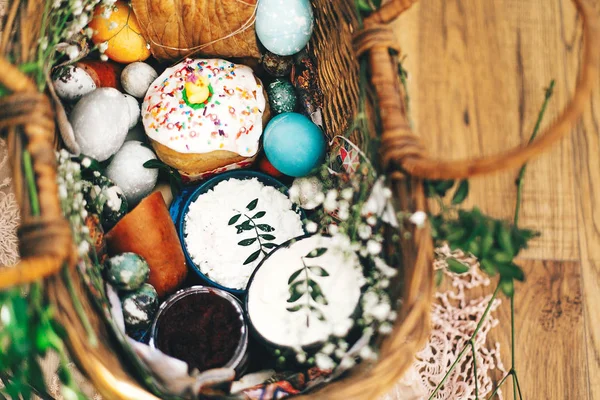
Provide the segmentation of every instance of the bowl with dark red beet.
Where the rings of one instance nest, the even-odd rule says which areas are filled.
[[[151,328],[150,346],[159,349],[164,353],[187,363],[190,371],[196,369],[200,372],[216,368],[233,368],[239,376],[244,373],[248,359],[247,355],[248,345],[248,330],[241,303],[238,299],[223,290],[201,286],[194,286],[179,291],[173,295],[162,304],[155,318]]]

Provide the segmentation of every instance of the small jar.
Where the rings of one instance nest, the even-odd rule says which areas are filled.
[[[186,362],[191,370],[196,369],[200,372],[216,368],[233,368],[238,376],[243,375],[248,365],[248,329],[243,310],[242,305],[238,299],[223,290],[201,286],[194,286],[179,291],[173,295],[162,304],[154,319],[151,329],[150,346],[159,350],[168,355]]]

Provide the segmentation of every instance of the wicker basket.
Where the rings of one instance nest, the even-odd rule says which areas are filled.
[[[324,120],[328,136],[342,134],[357,111],[359,87],[359,57],[369,55],[371,80],[377,96],[382,124],[382,161],[391,179],[398,206],[407,211],[427,210],[422,179],[456,179],[518,166],[545,150],[569,132],[588,104],[599,70],[600,35],[597,12],[591,0],[574,0],[583,20],[585,45],[584,62],[573,100],[555,123],[535,142],[492,157],[460,161],[442,161],[429,158],[418,137],[412,133],[405,112],[404,97],[394,56],[400,52],[388,24],[417,0],[392,0],[360,24],[354,10],[354,0],[312,0],[317,26],[310,47],[318,61],[320,85],[325,97]],[[57,308],[57,317],[67,330],[71,355],[103,396],[108,399],[157,399],[133,379],[112,347],[108,332],[85,293],[84,285],[75,278],[76,289],[100,341],[96,347],[89,345],[63,280],[56,275],[66,261],[70,266],[73,277],[76,258],[68,223],[62,218],[57,194],[55,150],[56,142],[54,115],[50,100],[38,92],[35,84],[7,60],[0,57],[0,82],[13,93],[0,99],[0,128],[7,133],[11,151],[16,193],[21,210],[22,224],[19,233],[22,261],[14,267],[0,269],[0,289],[45,278],[47,297]],[[307,396],[316,399],[375,399],[386,392],[403,374],[426,339],[430,329],[429,316],[433,289],[432,242],[429,230],[408,227],[414,234],[401,242],[404,280],[401,306],[394,332],[382,345],[380,363],[369,369],[358,369],[348,376]],[[41,215],[34,218],[25,190],[21,156],[24,147],[32,155],[35,175],[38,186]],[[9,0],[8,27],[17,19],[33,15],[40,10],[25,10]],[[17,32],[22,43],[35,32]],[[5,29],[0,55],[5,54],[7,33]]]

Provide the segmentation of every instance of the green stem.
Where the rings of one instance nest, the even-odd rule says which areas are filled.
[[[516,384],[516,385],[518,391],[519,399],[522,400],[523,398],[520,385],[516,371],[513,370],[513,374],[514,380]]]
[[[260,234],[258,230],[257,226],[253,219],[248,216],[245,213],[244,215],[250,222],[253,226],[256,234],[259,245],[260,250],[266,255],[269,254],[263,248],[262,242],[260,238]]]
[[[510,371],[508,374],[503,377],[503,378],[496,387],[492,394],[486,399],[489,400],[493,399],[496,394],[497,394],[500,388],[505,382],[507,380],[509,376],[513,375],[513,371]]]
[[[549,86],[546,90],[545,94],[545,98],[542,107],[539,112],[537,120],[532,134],[528,143],[532,143],[535,139],[540,129],[541,123],[545,114],[550,98],[552,97],[555,84],[555,80],[552,80]],[[518,224],[520,214],[522,195],[523,184],[523,180],[525,173],[527,169],[527,164],[524,164],[519,172],[518,177],[516,182],[517,188],[517,195],[514,218],[514,222],[515,228]]]
[[[34,174],[32,161],[30,153],[26,149],[23,152],[23,166],[25,174],[26,182],[30,199],[31,207],[31,212],[33,216],[40,216],[40,210],[39,201],[35,179],[35,174]]]
[[[74,308],[80,319],[88,336],[88,340],[93,347],[97,346],[98,341],[97,337],[85,312],[82,305],[77,296],[69,270],[66,265],[62,270],[63,279],[67,287],[67,289],[72,299]]]
[[[515,366],[516,362],[515,353],[515,320],[514,299],[514,295],[510,297],[511,315],[511,370],[515,372]],[[513,399],[516,400],[517,396],[517,376],[516,372],[512,373],[513,381]]]
[[[486,319],[490,311],[494,301],[498,295],[500,288],[498,284],[483,314],[472,335],[468,344],[464,346],[454,362],[450,367],[440,383],[436,387],[434,391],[428,399],[432,400],[439,391],[449,377],[452,372],[456,367],[466,352],[468,350],[472,340],[477,336],[483,325],[483,323]]]
[[[307,299],[307,302],[306,307],[308,310],[306,321],[307,323],[307,328],[310,328],[310,305],[311,297],[309,291],[309,281],[308,268],[305,262],[304,257],[300,257],[303,264],[305,274],[306,282],[306,290],[305,295]]]
[[[475,343],[473,337],[470,341],[471,348],[472,350],[473,364],[473,368],[475,387],[475,396],[476,400],[479,400],[479,391],[478,380],[477,367],[476,352],[476,348]]]

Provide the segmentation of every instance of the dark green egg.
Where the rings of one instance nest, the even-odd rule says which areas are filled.
[[[125,216],[128,211],[129,206],[126,198],[122,190],[117,186],[110,179],[96,171],[84,189],[84,197],[86,201],[86,208],[90,213],[99,215],[104,231],[107,232],[115,226],[119,220]]]
[[[101,215],[101,220],[104,230],[107,232],[115,226],[128,212],[128,203],[125,194],[117,185],[104,188],[103,193],[106,199],[103,205]]]
[[[148,328],[152,321],[157,311],[159,304],[158,295],[154,287],[149,284],[143,284],[138,290],[128,293],[121,298],[124,319],[127,329],[133,331]]]
[[[292,69],[293,63],[293,57],[289,56],[282,56],[276,55],[268,51],[263,54],[261,61],[262,65],[266,72],[273,76],[278,77],[282,77],[290,74]]]
[[[150,270],[148,265],[144,259],[135,253],[125,253],[112,257],[106,262],[107,276],[108,281],[116,288],[123,291],[132,291],[141,287],[146,281],[148,279]]]
[[[297,104],[297,97],[294,86],[288,81],[284,79],[276,79],[267,87],[267,93],[271,109],[274,114],[278,114],[295,111]]]

